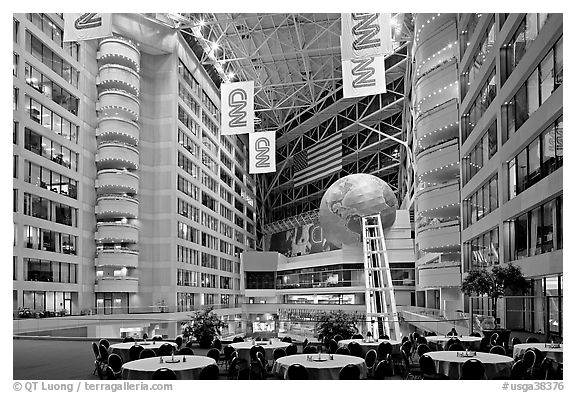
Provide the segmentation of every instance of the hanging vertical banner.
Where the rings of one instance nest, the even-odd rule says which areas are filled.
[[[112,35],[112,29],[111,14],[107,13],[64,13],[64,32],[63,41],[79,41],[107,37]]]
[[[391,23],[391,18],[389,13],[343,13],[341,16],[341,26],[342,30],[341,41],[341,54],[342,60],[349,60],[355,58],[363,58],[390,54],[393,52]]]
[[[344,98],[358,97],[383,93],[387,92],[386,91],[385,68],[384,55],[380,56],[346,60],[342,60],[342,69]]]
[[[254,132],[254,81],[247,81],[243,82],[227,83],[221,85],[221,135],[229,135],[249,133]]]
[[[276,172],[276,144],[275,133],[273,130],[268,132],[254,132],[249,134],[249,174]]]

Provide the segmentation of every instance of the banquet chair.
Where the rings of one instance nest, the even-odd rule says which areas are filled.
[[[430,331],[431,332],[427,332],[426,335],[427,336],[435,336],[437,335],[436,332]]]
[[[232,355],[236,352],[234,348],[232,346],[228,345],[226,345],[223,349],[224,362],[226,369],[227,369],[232,359]]]
[[[181,349],[179,348],[181,347],[183,343],[183,339],[182,336],[177,336],[174,341],[177,346],[177,349]]]
[[[421,357],[426,353],[431,352],[431,351],[430,347],[426,344],[419,344],[417,350],[417,354],[420,358]]]
[[[404,343],[409,341],[409,337],[408,336],[404,336],[401,341],[402,345],[404,344]]]
[[[358,343],[354,341],[352,341],[347,346],[349,350],[351,355],[354,356],[358,357],[362,357],[362,346]]]
[[[535,365],[538,365],[544,360],[546,356],[545,355],[542,351],[535,347],[531,347],[526,350],[530,350],[534,352],[536,356]]]
[[[298,349],[296,344],[291,344],[286,348],[286,352],[288,356],[296,354]]]
[[[292,341],[291,337],[287,336],[283,337],[281,341],[283,342],[292,343]]]
[[[183,347],[185,348],[181,348],[178,352],[178,355],[187,355],[192,356],[194,355],[194,351],[191,348],[187,347]]]
[[[383,342],[378,345],[377,353],[378,351],[378,360],[382,360],[386,358],[387,355],[392,354],[393,350],[393,345],[388,342]]]
[[[104,344],[100,344],[99,346],[100,360],[103,364],[107,365],[108,361],[109,354],[108,349]]]
[[[512,337],[511,342],[511,344],[509,348],[509,352],[508,355],[511,356],[513,355],[513,350],[515,345],[520,344],[522,343],[520,339],[517,337]]]
[[[215,364],[211,364],[209,365],[204,367],[201,371],[199,376],[199,380],[218,380],[219,378],[219,369],[217,365]]]
[[[133,338],[135,337],[124,337],[123,342],[123,343],[130,342],[134,342],[137,341]]]
[[[144,359],[153,357],[157,357],[156,356],[155,352],[151,349],[145,348],[140,352],[139,359]]]
[[[357,366],[353,364],[348,364],[340,370],[339,375],[339,380],[359,380],[360,378],[360,368]]]
[[[422,372],[422,380],[447,380],[448,378],[447,376],[441,373],[437,373],[435,364],[433,360],[430,356],[424,355],[419,358],[420,368]]]
[[[416,344],[420,345],[421,344],[428,344],[428,343],[427,339],[423,336],[421,336],[416,339]]]
[[[338,348],[338,344],[337,343],[334,339],[330,339],[328,343],[328,350],[330,353],[334,353],[336,352]]]
[[[470,336],[475,337],[482,337],[480,333],[478,332],[474,332],[470,334]]]
[[[362,334],[356,333],[358,334],[354,334],[352,337],[352,339],[362,339],[364,338]]]
[[[262,346],[258,345],[255,345],[250,348],[250,360],[253,360],[258,358],[257,355],[258,352],[261,352],[264,356],[265,358],[265,350]]]
[[[131,346],[128,351],[129,359],[130,361],[137,360],[139,359],[141,351],[145,348],[144,347],[138,344],[135,344]]]
[[[466,361],[462,366],[460,380],[479,380],[484,378],[485,372],[485,368],[483,363],[477,359],[473,358]]]
[[[143,333],[142,339],[145,340],[149,339],[148,338],[148,334],[147,333]]]
[[[381,336],[380,334],[379,339],[389,340],[391,338],[386,334],[382,335]]]
[[[304,347],[303,352],[305,354],[313,354],[317,353],[317,349],[316,347],[311,345],[306,345],[308,346]]]
[[[378,359],[378,355],[376,351],[377,350],[371,349],[369,350],[368,350],[364,358],[365,360],[366,365],[368,369],[368,374],[370,375],[373,373],[376,363]]]
[[[266,379],[266,370],[264,365],[260,359],[255,359],[257,360],[253,360],[250,362],[249,375],[249,379],[252,380],[262,380]],[[258,352],[258,355],[260,355],[260,352]]]
[[[540,342],[538,338],[531,336],[526,339],[526,343],[538,343]]]
[[[533,368],[536,364],[536,353],[531,349],[529,349],[523,353],[522,359],[527,367],[529,369]]]
[[[412,363],[407,352],[402,347],[401,352],[400,350],[403,362],[402,373],[404,379],[410,379],[410,377],[415,378],[413,377],[421,376],[421,370],[419,364]]]
[[[241,337],[237,336],[233,338],[232,342],[235,343],[240,342],[244,342],[244,339]]]
[[[343,339],[342,335],[338,334],[337,334],[333,337],[336,342],[338,342]]]
[[[154,341],[163,341],[163,337],[160,335],[156,335],[151,339]]]
[[[393,365],[391,361],[392,360],[382,360],[380,361],[379,361],[374,370],[373,375],[374,379],[380,380],[384,380],[387,377],[392,377],[393,375]]]
[[[527,365],[522,358],[513,363],[511,370],[510,379],[517,380],[525,379],[527,376],[527,374],[528,369]]]
[[[152,375],[152,380],[177,380],[177,378],[176,373],[172,370],[168,368],[160,368],[156,370],[155,370]]]
[[[350,356],[350,350],[346,347],[340,347],[336,350],[335,354],[346,355]]]
[[[159,348],[157,354],[157,356],[168,356],[173,354],[174,348],[171,344],[167,343],[163,343]]]
[[[482,352],[489,352],[490,346],[491,348],[490,342],[490,338],[488,337],[483,337],[480,342],[479,347],[479,351]]]
[[[113,353],[109,355],[108,360],[108,365],[112,370],[116,379],[117,379],[121,376],[122,368],[123,363],[121,357],[118,355]]]
[[[506,351],[504,347],[499,345],[498,345],[491,347],[491,348],[489,353],[493,354],[504,355],[504,356],[506,355]]]
[[[456,343],[451,344],[449,348],[447,349],[450,351],[464,351],[465,349],[465,347],[460,342],[456,342]]]
[[[98,346],[103,345],[104,345],[107,350],[110,346],[110,344],[108,340],[106,339],[100,339],[98,345]]]
[[[456,328],[452,328],[446,335],[447,336],[458,336],[458,332],[454,329]]]
[[[282,348],[275,348],[273,352],[273,357],[274,361],[275,361],[280,358],[286,356],[286,351]]]
[[[304,366],[300,364],[292,364],[287,368],[286,377],[284,377],[288,380],[307,380],[309,379],[308,372],[305,366]]]
[[[215,338],[212,343],[212,347],[218,349],[220,351],[222,351],[222,344],[220,340],[221,339]]]
[[[93,375],[95,375],[98,370],[101,366],[102,363],[98,346],[95,342],[92,342],[92,349],[95,356],[95,368],[93,372]]]
[[[104,375],[103,379],[110,380],[116,380],[117,378],[117,377],[113,370],[110,366],[107,366],[104,371]]]
[[[215,348],[210,348],[206,354],[206,356],[211,358],[218,362],[220,358],[220,352],[219,350]]]
[[[450,338],[446,343],[444,347],[445,350],[449,350],[450,346],[457,343],[461,344],[461,341],[457,338]]]
[[[498,341],[500,337],[498,333],[493,333],[490,337],[490,346],[492,346],[499,345]]]
[[[249,365],[247,360],[237,357],[233,357],[230,363],[228,371],[228,379],[249,379]]]

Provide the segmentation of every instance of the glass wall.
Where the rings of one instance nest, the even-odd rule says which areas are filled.
[[[345,264],[343,265],[333,265],[293,270],[281,271],[277,272],[276,289],[289,289],[333,287],[342,287],[365,286],[364,269],[363,264]],[[403,272],[400,278],[404,279]]]
[[[495,68],[488,74],[489,76],[481,88],[478,94],[472,102],[470,108],[461,116],[462,136],[462,143],[464,143],[476,125],[488,108],[495,97],[497,92]]]
[[[470,196],[463,201],[463,227],[466,228],[483,218],[498,207],[498,176],[496,175],[487,181],[476,191]]]
[[[499,229],[496,227],[475,238],[468,241],[464,242],[463,246],[464,256],[464,266],[465,272],[472,270],[494,265],[500,263],[499,250]]]
[[[466,70],[461,75],[461,99],[463,100],[467,93],[470,85],[471,85],[480,73],[480,70],[486,59],[486,58],[494,46],[495,38],[495,18],[492,16],[489,24],[484,34],[480,44],[476,47],[475,51],[472,55],[472,60]],[[474,20],[473,15],[470,20]],[[478,14],[471,14],[474,15]]]
[[[497,151],[498,147],[497,138],[497,125],[495,120],[480,139],[477,144],[473,147],[471,152],[463,158],[462,168],[463,170],[463,186],[470,181],[474,176],[488,161]]]
[[[24,214],[34,217],[70,226],[76,227],[77,223],[78,209],[72,207],[64,204],[52,201],[46,198],[41,197],[28,193],[24,193]]]

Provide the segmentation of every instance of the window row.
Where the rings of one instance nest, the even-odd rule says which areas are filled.
[[[24,225],[25,239],[25,248],[61,253],[66,254],[76,255],[77,237],[73,235],[49,230],[47,229]]]
[[[207,213],[203,211],[201,213],[201,225],[206,227],[215,231],[218,231],[218,226],[219,220]]]
[[[561,116],[547,128],[524,149],[515,157],[508,162],[508,199],[511,199],[533,185],[553,172],[557,169],[563,166],[563,116]]]
[[[63,48],[73,59],[78,60],[79,46],[77,42],[73,41],[63,42],[63,30],[44,13],[27,13],[26,16],[36,27],[42,31],[53,41],[59,46]]]
[[[502,106],[503,138],[505,141],[525,123],[528,119],[552,94],[562,83],[563,55],[563,39],[561,38],[548,53],[528,78],[526,82],[522,84],[511,100]]]
[[[198,179],[199,177],[199,168],[196,164],[186,157],[185,156],[182,152],[178,151],[178,166],[193,177],[193,178]]]
[[[498,177],[495,175],[469,197],[463,200],[463,227],[466,228],[471,225],[480,220],[498,207]]]
[[[24,258],[24,279],[27,281],[37,281],[63,283],[77,283],[77,268],[76,264],[28,258]]]
[[[232,161],[222,150],[220,153],[220,161],[230,170],[232,170]]]
[[[63,146],[25,127],[25,149],[51,160],[61,165],[74,171],[78,171],[78,154]]]
[[[196,200],[198,200],[199,196],[199,188],[187,180],[182,177],[183,176],[178,175],[177,186],[179,191],[183,192],[185,194]]]
[[[497,123],[494,121],[469,154],[463,158],[462,162],[463,178],[463,185],[467,184],[474,176],[489,160],[496,153],[498,148],[497,135]]]
[[[26,31],[26,50],[36,58],[55,72],[74,87],[78,87],[79,72],[66,61],[61,58],[60,56],[55,53],[39,39],[33,35],[28,31]]]
[[[213,141],[212,140],[205,131],[202,131],[202,141],[203,145],[207,148],[208,151],[216,157],[218,156],[218,148],[217,144]]]
[[[219,250],[219,239],[209,234],[202,232],[201,237],[201,245],[208,248],[215,250]]]
[[[460,55],[460,59],[464,55],[466,50],[469,45],[469,39],[473,34],[481,15],[476,13],[471,13],[467,23],[464,27],[460,32],[459,41]]]
[[[213,178],[203,170],[202,171],[202,184],[212,191],[216,194],[218,194],[219,186],[219,184],[217,180]]]
[[[198,250],[192,249],[181,245],[177,245],[177,261],[180,262],[195,265],[199,265],[200,253]]]
[[[494,265],[499,264],[500,260],[499,251],[499,229],[496,227],[469,241],[464,242],[463,247],[464,256],[463,254],[465,272],[476,269],[479,269]]]
[[[179,198],[178,199],[178,207],[177,205],[178,214],[195,221],[195,222],[199,222],[199,209],[196,207],[190,204]]]
[[[202,94],[201,98],[202,104],[204,104],[210,114],[212,114],[217,120],[220,116],[219,110],[218,108],[209,97],[207,93],[203,91],[202,90]],[[216,132],[215,136],[218,136]]]
[[[220,215],[231,222],[233,222],[234,216],[232,210],[221,204],[220,207]]]
[[[186,89],[179,82],[178,87],[179,96],[193,113],[198,117],[200,116],[200,105]]]
[[[548,18],[548,13],[528,13],[523,19],[513,36],[501,50],[502,67],[501,76],[501,86],[506,81],[537,37]]]
[[[460,85],[461,89],[461,99],[463,100],[468,91],[469,87],[480,74],[480,70],[490,52],[494,46],[495,40],[495,17],[492,16],[489,24],[483,35],[481,42],[473,54],[471,63],[461,75],[461,81]]]
[[[178,143],[181,145],[195,157],[199,157],[199,146],[190,138],[185,134],[182,130],[178,129]]]
[[[507,246],[507,252],[506,256],[508,261],[516,260],[549,252],[563,248],[563,228],[562,224],[563,212],[563,204],[562,195],[557,198],[547,202],[533,209],[506,223],[506,230],[505,243]]]
[[[218,203],[215,198],[214,198],[208,194],[203,191],[202,192],[202,204],[210,209],[215,212],[219,211],[218,210]]]
[[[202,161],[203,165],[210,169],[213,173],[217,174],[218,172],[218,167],[216,161],[209,156],[211,155],[203,150],[202,151]]]
[[[218,125],[208,116],[205,110],[203,110],[202,113],[202,122],[211,133],[216,137],[218,137],[218,133],[219,129]]]
[[[28,112],[30,119],[41,125],[45,128],[75,143],[78,143],[79,126],[73,123],[44,106],[26,94],[25,99],[26,111]]]
[[[224,183],[230,187],[232,187],[233,183],[233,178],[227,172],[222,169],[224,168],[220,168],[220,178]]]
[[[24,214],[34,217],[74,227],[77,227],[77,223],[78,209],[72,207],[64,204],[52,201],[46,198],[44,198],[28,193],[24,193]]]
[[[69,197],[73,199],[77,199],[77,181],[43,167],[27,160],[24,161],[24,178],[25,182],[30,183],[36,186],[47,189],[52,191]]]
[[[461,121],[462,127],[462,143],[466,142],[465,141],[488,108],[496,96],[496,78],[495,69],[492,69],[486,81],[475,98],[472,102],[470,109],[462,115]]]
[[[25,66],[25,73],[26,83],[48,98],[62,107],[74,115],[78,115],[79,99],[66,90],[61,87],[28,63],[26,61]]]
[[[199,136],[198,135],[200,129],[200,125],[195,121],[191,115],[189,115],[183,107],[179,105],[178,108],[178,118],[181,123],[195,136]]]
[[[184,223],[178,222],[177,225],[177,234],[178,238],[185,240],[198,244],[200,236],[200,231],[194,228],[190,225]]]
[[[220,189],[220,197],[229,204],[232,205],[233,198],[233,194],[222,187]],[[232,218],[227,218],[230,220],[232,220]]]
[[[217,256],[202,252],[201,255],[201,266],[204,267],[213,269],[217,270],[218,268],[218,263],[219,259]]]
[[[233,245],[229,243],[224,240],[220,240],[220,252],[230,255],[234,255],[234,249]]]
[[[222,222],[220,224],[220,233],[231,239],[233,238],[233,231],[232,227]]]
[[[231,154],[233,153],[233,151],[234,147],[230,136],[221,135],[220,138],[221,145]]]
[[[179,58],[178,71],[178,72],[191,89],[193,93],[200,97],[200,90],[201,92],[200,86],[198,82],[194,77],[192,74],[180,59]]]
[[[233,272],[233,270],[234,262],[230,260],[224,258],[220,258],[220,262],[219,269],[222,271]]]

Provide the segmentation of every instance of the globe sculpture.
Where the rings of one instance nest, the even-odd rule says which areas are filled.
[[[384,181],[375,176],[367,174],[353,174],[341,178],[328,188],[321,201],[319,212],[320,223],[327,240],[340,247],[344,244],[353,244],[361,241],[362,225],[362,217],[371,215],[380,214],[383,228],[391,227],[396,218],[397,200],[390,186]]]

